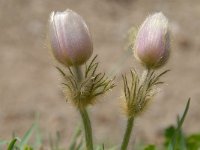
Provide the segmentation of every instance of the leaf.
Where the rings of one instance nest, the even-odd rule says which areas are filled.
[[[182,131],[183,130],[180,130],[179,134],[178,138],[179,136],[179,149],[183,150],[187,150],[186,144],[185,137]]]
[[[145,150],[156,150],[156,149],[155,145],[148,145],[148,146],[143,149]]]
[[[38,128],[38,124],[36,125],[35,138],[34,149],[39,149],[42,144],[42,138],[39,127]]]
[[[104,150],[104,144],[100,145],[98,145],[96,149],[97,150]]]
[[[21,141],[19,146],[20,150],[24,150],[23,149],[27,143],[31,136],[36,126],[36,124],[33,124],[30,129],[26,132]]]
[[[181,128],[187,114],[190,104],[190,98],[189,98],[186,105],[184,112],[180,120],[178,118],[178,124],[173,136],[168,146],[168,150],[176,150],[176,148],[178,140],[183,139],[183,136],[181,132]],[[182,148],[183,145],[180,143],[178,144],[180,144],[179,147],[180,148]]]
[[[27,145],[26,145],[24,149],[22,150],[33,150],[33,148]]]
[[[170,141],[175,133],[176,130],[174,126],[169,126],[169,127],[165,129],[164,133],[165,137],[164,146],[167,147],[169,145]]]
[[[83,139],[81,137],[81,140],[78,145],[77,144],[76,150],[82,150],[84,145]]]
[[[72,141],[70,143],[69,150],[74,150],[76,146],[77,142],[77,140],[81,134],[81,126],[79,125],[74,133],[72,137]]]
[[[200,149],[200,133],[198,134],[194,134],[187,137],[186,140],[187,148],[190,150],[195,150]]]
[[[15,145],[17,141],[17,138],[14,138],[10,143],[8,146],[8,149],[6,150],[14,150]]]

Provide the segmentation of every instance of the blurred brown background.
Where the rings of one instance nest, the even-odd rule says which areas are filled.
[[[166,68],[173,70],[164,77],[167,84],[162,86],[161,90],[147,111],[135,122],[134,137],[131,142],[141,140],[147,143],[160,143],[163,129],[169,125],[175,123],[177,114],[183,111],[186,102],[188,97],[192,98],[191,106],[185,123],[184,128],[187,133],[200,132],[200,114],[200,41],[200,0],[56,0],[0,0],[0,107],[0,139],[10,139],[13,131],[20,137],[29,128],[34,121],[36,112],[40,113],[40,125],[44,139],[47,139],[49,134],[54,135],[56,131],[61,131],[62,140],[62,144],[66,146],[75,127],[78,123],[79,115],[77,111],[69,104],[65,103],[65,99],[62,93],[60,84],[61,82],[60,75],[55,68],[55,63],[51,57],[50,52],[47,47],[46,36],[48,20],[50,12],[54,10],[64,11],[67,7],[81,14],[86,21],[92,33],[94,44],[94,53],[99,55],[102,70],[107,71],[113,68],[124,54],[125,39],[128,29],[133,26],[138,27],[142,22],[146,16],[154,12],[161,11],[169,18],[172,35],[172,43],[171,56]],[[100,102],[91,109],[92,124],[94,128],[95,138],[98,144],[106,138],[106,144],[112,144],[117,143],[121,140],[125,125],[125,118],[121,113],[119,105],[122,92],[120,86],[122,82],[119,73],[116,81],[118,86],[111,92],[102,98]],[[122,64],[117,68],[122,72],[128,72],[130,67],[136,66],[133,56],[129,56],[122,67]]]

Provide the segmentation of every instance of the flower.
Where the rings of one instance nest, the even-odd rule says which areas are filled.
[[[146,19],[141,26],[136,37],[135,45],[134,50],[134,54],[137,59],[148,68],[152,68],[155,69],[164,65],[168,59],[169,55],[170,44],[169,33],[168,21],[166,17],[161,13],[156,13],[146,18]]]
[[[65,65],[66,66],[76,66],[80,65],[84,63],[89,59],[92,54],[93,50],[93,45],[90,33],[86,24],[82,17],[75,12],[71,10],[67,9],[66,11],[62,12],[52,12],[50,16],[49,27],[49,36],[50,42],[54,57],[61,63]]]

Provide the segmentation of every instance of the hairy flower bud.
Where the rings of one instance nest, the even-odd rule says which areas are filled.
[[[92,54],[93,50],[93,46],[90,34],[87,26],[85,22],[81,16],[69,9],[63,12],[52,12],[50,17],[49,28],[49,36],[52,50],[55,57],[59,62],[67,66],[78,65],[80,65],[84,63],[89,59]]]
[[[168,59],[169,55],[170,43],[168,25],[168,21],[166,17],[161,13],[155,13],[147,18],[141,26],[136,37],[134,52],[135,57],[140,61],[148,68],[152,68],[154,69],[159,67],[165,64]]]

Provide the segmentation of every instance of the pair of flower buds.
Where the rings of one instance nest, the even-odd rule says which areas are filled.
[[[52,50],[55,58],[61,63],[66,66],[78,66],[84,63],[89,59],[93,52],[93,44],[90,33],[86,24],[82,17],[73,11],[69,9],[63,12],[53,12],[50,17],[49,30],[49,36]],[[137,34],[134,44],[133,48],[135,57],[144,65],[148,68],[155,69],[165,64],[167,60],[169,55],[170,43],[168,27],[168,21],[166,17],[161,13],[155,13],[147,18],[141,26]]]

